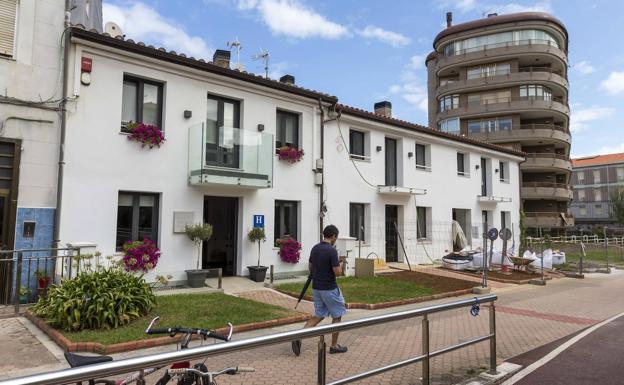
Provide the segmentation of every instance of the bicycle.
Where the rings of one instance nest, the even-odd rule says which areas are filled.
[[[191,366],[189,361],[175,362],[155,384],[160,385],[165,385],[175,377],[178,385],[212,385],[216,376],[223,374],[236,374],[250,371],[249,368],[229,368],[216,372],[208,372],[205,361]],[[157,329],[152,328],[161,317],[156,316],[149,324],[145,331],[147,335],[162,334],[167,334],[172,338],[179,334],[184,334],[179,343],[179,350],[187,349],[193,336],[200,336],[202,345],[209,337],[228,342],[233,334],[233,325],[228,322],[229,330],[227,335],[223,335],[213,330],[197,328],[174,327]],[[141,370],[119,380],[99,379],[88,380],[89,385],[101,384],[108,385],[127,385],[131,384],[146,385],[145,377],[163,369],[166,365]],[[65,357],[71,368],[78,367],[113,361],[111,356],[85,356],[65,351]],[[204,382],[207,376],[211,382]]]

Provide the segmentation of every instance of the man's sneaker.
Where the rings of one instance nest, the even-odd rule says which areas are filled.
[[[291,345],[293,353],[297,356],[299,356],[301,352],[301,347],[302,343],[301,340],[296,340],[291,342]]]
[[[330,354],[345,353],[348,351],[347,347],[345,346],[338,345],[334,346],[331,346],[329,352]]]

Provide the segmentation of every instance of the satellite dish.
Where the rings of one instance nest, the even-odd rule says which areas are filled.
[[[115,37],[124,36],[120,26],[113,22],[107,22],[104,28],[104,32],[109,34],[110,36]]]

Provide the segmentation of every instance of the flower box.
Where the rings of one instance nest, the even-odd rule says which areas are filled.
[[[304,154],[304,150],[300,149],[290,146],[285,146],[277,148],[277,153],[279,160],[289,161],[287,162],[294,163],[299,162],[302,158]]]

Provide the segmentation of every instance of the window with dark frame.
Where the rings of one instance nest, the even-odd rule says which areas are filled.
[[[163,84],[127,75],[124,75],[123,83],[122,102],[122,109],[121,132],[130,132],[126,125],[130,122],[149,124],[154,125],[163,130],[162,123],[163,95]]]
[[[418,239],[426,239],[428,238],[427,231],[427,207],[417,207],[417,235]]]
[[[428,168],[426,152],[427,152],[427,146],[425,145],[416,143],[415,146],[415,156],[416,168],[419,169],[424,169]]]
[[[507,166],[505,162],[501,161],[499,163],[499,174],[500,180],[501,182],[505,182],[507,181],[506,168]]]
[[[458,175],[465,175],[466,171],[465,170],[465,154],[457,152],[457,171]]]
[[[363,242],[365,241],[365,204],[359,203],[350,203],[350,237],[354,238]]]
[[[288,236],[294,239],[298,239],[298,202],[294,201],[276,200],[275,203],[274,232],[274,242],[283,237]]]
[[[349,130],[349,153],[352,158],[359,159],[365,159],[365,133],[360,131],[354,130]]]
[[[276,148],[284,147],[287,146],[295,148],[299,148],[299,114],[295,113],[278,110],[277,115],[276,142]]]
[[[118,199],[116,241],[116,250],[121,251],[125,243],[129,241],[140,241],[147,237],[158,243],[159,196],[157,194],[130,192],[119,192]]]

